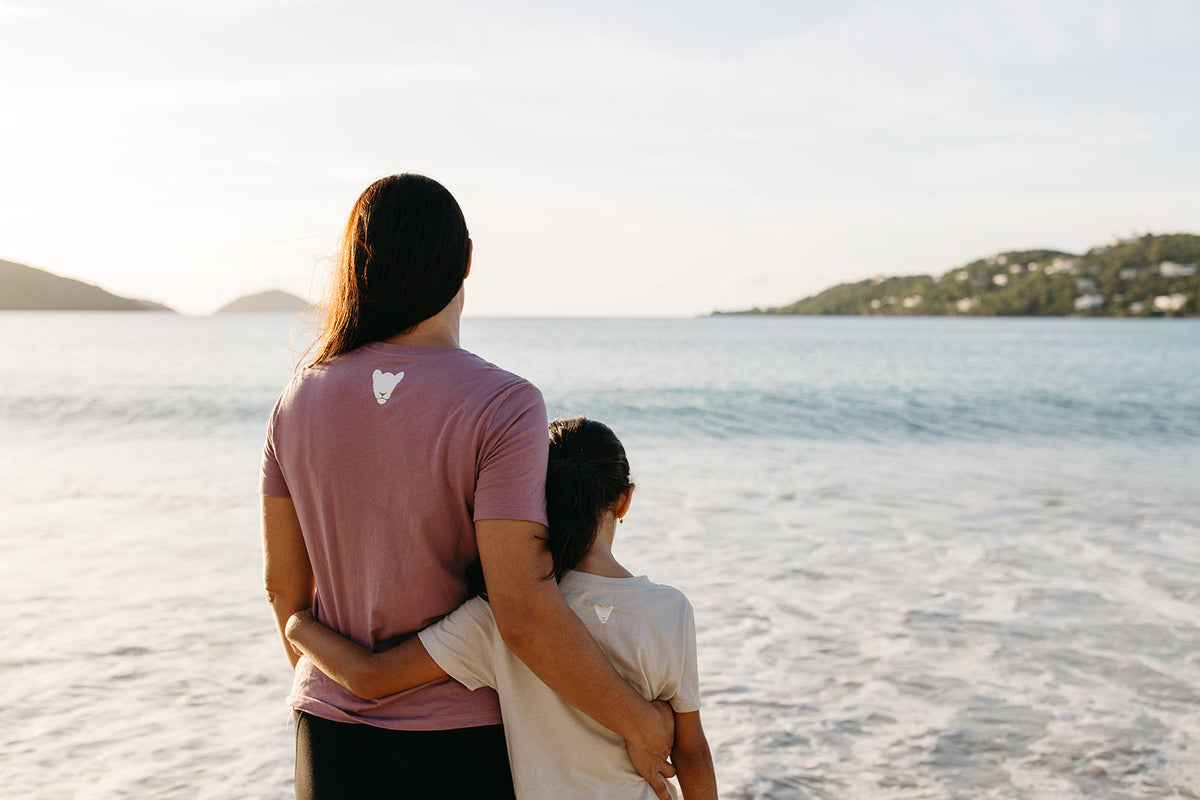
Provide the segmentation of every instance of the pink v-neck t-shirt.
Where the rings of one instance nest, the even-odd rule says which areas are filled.
[[[511,519],[545,523],[545,475],[548,453],[547,417],[542,396],[532,384],[462,349],[401,346],[382,342],[365,345],[329,363],[301,371],[282,392],[270,419],[260,485],[263,495],[292,497],[316,582],[315,616],[325,624],[372,650],[387,649],[447,615],[467,599],[466,569],[478,559],[474,520]],[[296,708],[327,719],[401,730],[442,730],[500,723],[498,701],[492,691],[472,692],[449,678],[373,701],[357,698],[302,658],[298,664],[289,703]]]

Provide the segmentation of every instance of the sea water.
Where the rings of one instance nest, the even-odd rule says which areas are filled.
[[[1185,320],[710,318],[691,320],[465,319],[463,345],[539,384],[553,415],[584,414],[609,423],[626,442],[639,490],[616,552],[629,568],[685,590],[696,608],[705,724],[726,798],[1122,798],[1200,797],[1200,323]],[[0,602],[6,621],[0,660],[0,796],[16,798],[285,798],[291,794],[292,734],[285,698],[290,674],[261,590],[257,479],[266,415],[311,334],[286,315],[187,317],[159,314],[0,313]]]

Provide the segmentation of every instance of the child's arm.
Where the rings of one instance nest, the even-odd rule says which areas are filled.
[[[701,723],[699,711],[675,714],[675,737],[672,752],[672,761],[677,771],[677,777],[685,800],[717,800],[717,790],[713,760]]]
[[[354,694],[365,699],[374,699],[447,676],[429,655],[416,635],[390,650],[375,653],[342,636],[314,619],[307,610],[292,615],[287,623],[285,632],[289,642],[309,659],[323,672]]]

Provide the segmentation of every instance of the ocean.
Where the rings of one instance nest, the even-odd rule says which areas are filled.
[[[685,590],[696,609],[704,718],[724,798],[1200,798],[1200,322],[1193,320],[716,317],[672,320],[464,319],[463,345],[540,385],[553,416],[583,414],[610,424],[626,443],[638,489],[615,551],[629,569]],[[257,476],[267,414],[311,335],[287,315],[193,317],[116,313],[4,313],[0,315],[0,601],[8,619],[0,666],[0,785],[5,798],[285,798],[291,796],[292,734],[285,698],[290,676],[261,588]]]

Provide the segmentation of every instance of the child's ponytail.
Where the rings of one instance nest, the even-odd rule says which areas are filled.
[[[584,557],[592,545],[604,515],[614,507],[621,494],[631,485],[629,466],[624,449],[616,435],[604,424],[581,417],[570,419],[556,419],[549,424],[550,443],[546,485],[549,526],[548,545],[553,558],[553,575],[558,581]]]

